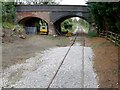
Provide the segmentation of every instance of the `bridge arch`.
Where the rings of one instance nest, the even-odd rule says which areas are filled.
[[[47,22],[51,21],[50,20],[49,17],[49,13],[47,12],[40,12],[33,11],[29,12],[20,12],[16,13],[16,21],[17,23],[21,20],[28,17],[35,17],[45,20]]]
[[[47,25],[48,28],[48,22],[45,20],[39,17],[31,16],[27,16],[29,17],[25,17],[17,22],[21,25],[23,25],[24,28],[29,27],[36,27],[37,28],[37,32],[39,32],[41,24],[42,25]]]
[[[16,20],[17,22],[15,23],[18,23],[18,21],[23,19],[23,18],[31,16],[40,18],[44,20],[48,23],[49,29],[49,34],[56,34],[55,32],[55,28],[56,26],[60,26],[59,23],[60,25],[60,21],[64,20],[71,17],[78,17],[83,18],[87,20],[89,12],[88,10],[88,6],[80,5],[16,5]],[[58,25],[57,23],[58,21]]]
[[[47,24],[49,22],[45,19],[40,17],[32,16],[27,16],[23,18],[22,18],[17,21],[17,23],[22,24],[24,24],[21,22],[23,22],[30,19],[31,18],[44,20]]]
[[[53,15],[55,14],[52,15],[57,17],[52,18],[52,22],[54,23],[58,21],[63,19],[63,21],[66,19],[73,17],[78,17],[86,20],[87,21],[89,20],[87,18],[89,17],[86,17],[82,14],[84,13],[72,12],[66,12],[68,13],[62,12],[64,13],[60,12],[58,13],[57,11],[57,15]]]
[[[69,15],[64,15],[55,20],[53,24],[54,24],[56,34],[61,35],[62,34],[61,31],[61,23],[66,20],[70,18],[77,17],[81,18],[88,22],[89,23],[87,18],[83,17],[84,16],[73,14],[71,15],[67,14]]]

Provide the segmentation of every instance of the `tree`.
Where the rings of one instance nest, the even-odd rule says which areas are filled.
[[[120,12],[119,10],[120,6],[120,2],[97,2],[95,3],[92,2],[88,3],[88,5],[91,17],[92,17],[97,27],[98,26],[100,30],[101,31],[105,30],[103,31],[108,31],[108,30],[116,33],[120,33],[120,26],[119,28],[120,24]]]
[[[2,22],[14,22],[15,15],[15,11],[14,2],[2,2]]]
[[[65,20],[64,22],[62,22],[61,26],[65,29],[73,30],[72,29],[72,25],[73,27],[72,20],[73,19],[69,19]]]
[[[30,5],[37,5],[35,4],[43,5],[54,4],[58,4],[60,3],[56,0],[16,0],[13,2],[12,3],[13,0],[10,1],[12,2],[8,2],[11,0],[4,0],[2,3],[1,1],[2,5],[2,18],[3,28],[7,26],[7,27],[11,27],[12,26],[13,28],[14,24],[13,26],[14,22],[15,16],[15,4],[19,4]]]

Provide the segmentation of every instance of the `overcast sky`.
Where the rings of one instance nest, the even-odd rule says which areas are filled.
[[[86,2],[84,2],[88,0],[62,0],[60,4],[64,5],[62,4],[67,5],[85,5]]]

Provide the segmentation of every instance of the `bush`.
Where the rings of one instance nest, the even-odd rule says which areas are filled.
[[[14,28],[14,24],[12,23],[7,22],[3,22],[2,24],[3,28],[8,29],[13,29]]]
[[[24,29],[23,26],[19,25],[15,25],[13,29],[17,31],[18,33],[22,33],[26,31]]]
[[[68,30],[63,28],[62,28],[61,32],[64,34],[68,33]]]
[[[96,31],[89,31],[88,33],[88,37],[96,37],[98,35]]]

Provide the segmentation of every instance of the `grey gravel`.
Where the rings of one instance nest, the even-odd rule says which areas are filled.
[[[3,82],[3,85],[0,83],[3,87],[7,87],[24,88],[47,88],[54,76],[63,59],[69,48],[69,46],[67,47],[57,47],[46,50],[40,53],[37,53],[35,57],[32,57],[26,60],[26,62],[19,64],[14,65],[9,68],[5,69],[3,73],[3,77],[1,78]],[[92,57],[93,59],[93,53],[91,48],[89,47],[84,47],[79,45],[81,44],[77,43],[76,42],[71,48],[61,67],[53,81],[50,86],[52,88],[97,88],[98,86],[97,80],[98,80],[93,68],[93,62]],[[84,54],[83,52],[84,49]]]

